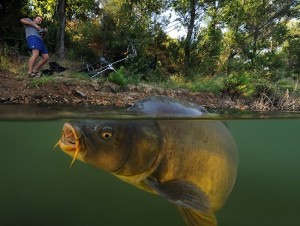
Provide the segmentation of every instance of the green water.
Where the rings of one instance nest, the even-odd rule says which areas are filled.
[[[107,173],[83,163],[76,161],[73,169],[69,170],[71,158],[59,150],[53,150],[53,146],[59,139],[64,119],[58,119],[49,121],[0,120],[1,149],[0,180],[0,225],[9,226],[29,225],[34,226],[52,226],[56,225],[73,226],[120,226],[185,226],[184,222],[175,207],[162,198],[145,192],[123,182]],[[218,221],[220,226],[280,226],[284,225],[293,226],[300,226],[300,119],[277,119],[226,120],[226,124],[236,141],[239,152],[239,166],[236,184],[226,204],[217,214]]]

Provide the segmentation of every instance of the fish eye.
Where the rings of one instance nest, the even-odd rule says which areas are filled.
[[[100,134],[103,139],[108,140],[113,136],[113,131],[111,127],[103,127],[100,132]]]

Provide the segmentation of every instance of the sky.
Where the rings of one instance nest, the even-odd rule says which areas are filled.
[[[163,14],[161,15],[164,16],[169,17],[170,15],[170,22],[165,31],[171,38],[179,38],[186,35],[186,29],[182,26],[180,24],[176,19],[178,17],[173,10],[169,10]]]

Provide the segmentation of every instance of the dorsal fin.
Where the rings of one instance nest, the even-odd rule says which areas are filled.
[[[152,96],[140,101],[139,101],[129,108],[128,109],[129,112],[134,112],[147,115],[154,116],[200,116],[208,112],[202,107],[192,103],[180,101],[174,99],[166,96]]]

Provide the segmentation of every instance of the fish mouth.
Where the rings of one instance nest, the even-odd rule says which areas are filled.
[[[81,135],[75,127],[68,123],[65,123],[62,130],[62,134],[60,139],[57,143],[54,148],[58,146],[67,154],[71,156],[73,158],[70,167],[71,168],[74,163],[76,159],[83,161],[82,156],[82,152],[84,151],[84,147],[83,142],[81,138],[82,137]]]

